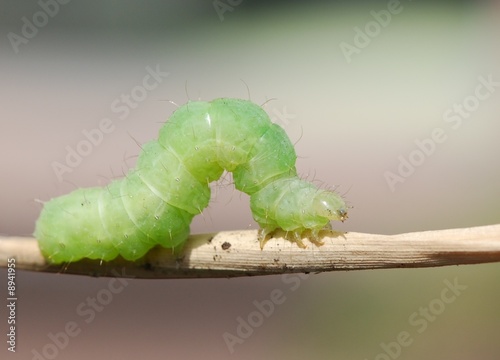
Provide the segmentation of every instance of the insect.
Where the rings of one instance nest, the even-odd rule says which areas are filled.
[[[45,257],[53,263],[70,262],[83,258],[111,260],[119,255],[128,260],[135,260],[143,256],[148,250],[157,245],[176,250],[182,248],[188,237],[191,220],[207,206],[210,199],[209,183],[220,178],[224,170],[232,173],[236,188],[250,195],[250,204],[254,219],[260,225],[259,236],[262,248],[269,234],[278,229],[286,231],[298,246],[303,247],[302,234],[308,234],[309,240],[321,246],[319,231],[328,227],[331,219],[343,221],[348,217],[346,203],[337,193],[322,189],[298,177],[295,166],[296,154],[292,143],[280,126],[271,122],[265,110],[248,100],[221,98],[208,102],[189,102],[176,110],[160,130],[158,140],[150,141],[143,146],[136,165],[123,179],[113,181],[105,187],[79,189],[46,202],[37,221],[34,234]]]

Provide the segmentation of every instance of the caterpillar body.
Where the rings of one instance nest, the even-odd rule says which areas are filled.
[[[176,249],[181,248],[187,239],[192,218],[206,207],[210,199],[209,183],[220,178],[224,170],[232,173],[236,188],[250,195],[251,208],[254,219],[260,226],[259,236],[262,248],[266,235],[278,229],[289,232],[298,245],[304,247],[300,236],[307,231],[311,241],[319,243],[318,232],[328,226],[331,220],[346,220],[347,208],[342,198],[334,192],[321,189],[298,177],[295,166],[296,156],[293,145],[282,128],[272,122],[261,107],[249,101],[237,99],[222,98],[207,102],[189,102],[175,111],[160,131],[158,139],[144,144],[135,169],[129,171],[125,178],[113,181],[107,187],[80,189],[46,202],[37,221],[34,235],[38,240],[42,254],[53,263],[70,262],[83,258],[111,260],[119,255],[128,260],[136,260],[156,245]]]

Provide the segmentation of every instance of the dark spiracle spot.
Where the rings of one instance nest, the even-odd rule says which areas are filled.
[[[226,250],[230,248],[231,246],[232,245],[228,242],[224,242],[221,246],[223,250]]]

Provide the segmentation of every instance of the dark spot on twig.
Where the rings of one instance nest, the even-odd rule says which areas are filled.
[[[231,243],[227,242],[224,242],[221,246],[222,249],[225,250],[229,249],[231,247]]]
[[[223,258],[221,256],[216,254],[216,255],[213,256],[213,261],[219,261]]]

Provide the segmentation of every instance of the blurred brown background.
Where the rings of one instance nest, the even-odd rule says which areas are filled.
[[[499,223],[500,168],[498,164],[500,123],[499,9],[497,3],[472,1],[435,3],[428,1],[315,2],[215,1],[94,1],[61,3],[43,0],[29,3],[2,0],[0,51],[0,159],[1,163],[0,232],[4,235],[31,235],[41,207],[34,199],[45,200],[80,187],[103,185],[133,167],[141,144],[155,137],[162,124],[177,107],[190,99],[210,100],[217,97],[249,98],[264,106],[275,122],[283,126],[297,146],[299,173],[326,186],[335,185],[353,207],[348,222],[334,225],[339,229],[387,234]],[[500,264],[429,269],[329,273],[300,278],[265,277],[224,280],[163,281],[129,280],[123,290],[109,299],[104,297],[111,280],[20,272],[17,277],[18,315],[17,353],[11,354],[2,340],[1,358],[32,359],[34,350],[51,359],[167,359],[304,359],[497,359],[500,355]],[[236,192],[228,179],[217,184],[210,207],[193,222],[192,233],[254,228],[246,195]],[[84,131],[92,131],[104,118],[111,119],[114,128],[69,171],[58,176],[52,167],[86,139]],[[256,302],[267,300],[274,289],[282,291],[286,300],[268,315],[256,315]],[[248,337],[228,347],[223,334],[237,335],[238,318],[257,323]],[[73,320],[81,331],[60,349],[48,335],[60,333]],[[444,303],[445,280],[467,287],[452,301]],[[411,175],[398,173],[401,160],[418,163]],[[88,299],[98,296],[101,305],[90,321]],[[143,79],[151,71],[164,72],[144,90]],[[6,300],[6,271],[0,270],[0,295]],[[391,188],[386,179],[387,171],[402,177]],[[8,332],[4,306],[0,318],[0,334]],[[441,142],[429,145],[434,129],[441,129]],[[404,345],[394,345],[402,332],[410,335]],[[424,157],[416,142],[428,144],[428,152]]]

